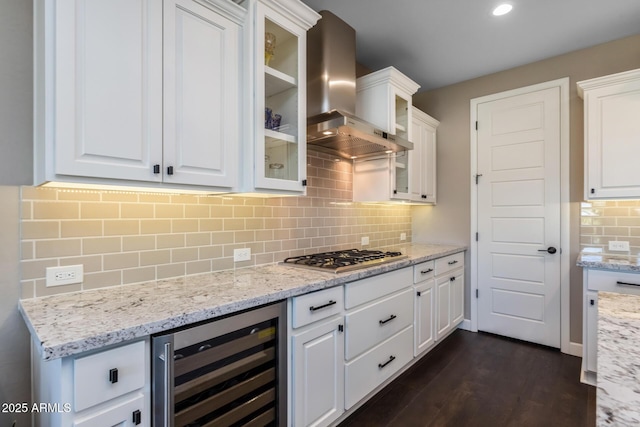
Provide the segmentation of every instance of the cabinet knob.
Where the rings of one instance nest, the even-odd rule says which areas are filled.
[[[456,279],[456,277],[454,276],[450,278],[450,281],[455,281]]]
[[[109,382],[113,384],[117,383],[118,381],[118,369],[116,368],[111,368],[109,372]]]
[[[417,291],[417,293],[416,293],[419,298],[421,295],[421,291]]]
[[[591,188],[590,192],[591,194],[595,194],[595,189],[593,188]]]
[[[595,305],[595,300],[593,299],[590,300],[590,305],[593,306]]]
[[[141,411],[139,410],[135,410],[132,414],[132,421],[134,425],[138,425],[141,424]]]

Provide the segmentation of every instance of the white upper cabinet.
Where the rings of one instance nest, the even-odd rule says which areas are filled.
[[[585,199],[627,198],[640,198],[640,170],[636,161],[640,156],[640,121],[637,116],[640,109],[640,69],[583,81],[577,83],[579,95],[584,98],[585,177]]]
[[[410,141],[412,140],[411,130],[412,122],[412,96],[420,86],[392,66],[384,69],[368,74],[357,79],[356,88],[357,95],[356,102],[356,115],[384,131]],[[410,166],[410,152],[400,152],[383,161],[375,161],[376,165],[356,165],[354,172],[354,200],[360,201],[411,200],[409,187],[412,173]],[[371,195],[369,191],[356,191],[356,187],[364,187],[366,182],[374,175],[390,179],[389,184],[383,185]],[[361,179],[365,181],[362,186],[355,182]],[[388,168],[388,172],[381,172],[384,167]],[[360,169],[360,177],[355,177]],[[372,168],[377,171],[372,174]]]
[[[241,30],[247,11],[230,1],[156,0],[37,0],[35,10],[35,90],[36,94],[35,117],[35,184],[53,181],[124,185],[167,186],[185,184],[228,192],[238,184],[238,169],[240,100]]]
[[[253,167],[247,167],[243,176],[242,190],[259,192],[304,194],[306,189],[306,33],[321,16],[298,0],[252,0],[249,7],[253,26],[247,29],[247,39],[251,41],[250,51],[253,52],[247,87],[253,87],[253,114],[252,127],[248,126],[247,146],[244,155],[246,162],[253,158]]]
[[[165,0],[164,24],[164,156],[165,182],[232,188],[236,186],[239,166],[240,123],[241,105],[240,77],[241,28],[237,20],[229,11],[217,9],[215,4],[222,4],[233,10],[235,5],[229,2],[207,3],[197,3],[192,0]],[[167,172],[173,166],[173,175]]]
[[[435,204],[436,202],[436,133],[439,122],[435,119],[423,112],[413,107],[412,130],[412,141],[414,145],[414,149],[409,152],[409,167],[411,171],[409,189],[410,187],[410,201],[415,202],[428,203]]]

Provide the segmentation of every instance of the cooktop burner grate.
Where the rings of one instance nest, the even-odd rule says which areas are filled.
[[[331,271],[334,272],[342,272],[400,260],[406,258],[401,252],[395,251],[362,250],[357,249],[343,250],[291,257],[285,259],[283,263],[297,266]]]

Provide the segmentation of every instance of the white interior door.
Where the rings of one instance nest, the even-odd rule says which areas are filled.
[[[478,329],[506,336],[560,348],[560,219],[561,211],[560,188],[560,87],[554,87],[477,104],[478,129],[477,138],[477,172],[479,176],[477,190],[478,256]]]

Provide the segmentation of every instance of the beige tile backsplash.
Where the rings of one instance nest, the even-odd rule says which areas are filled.
[[[369,236],[371,249],[400,243],[400,234],[405,233],[411,239],[411,207],[406,205],[381,205],[352,203],[351,163],[347,162],[333,162],[333,157],[310,151],[308,158],[308,196],[264,198],[233,196],[206,196],[100,191],[83,191],[62,189],[22,187],[21,251],[22,255],[22,294],[24,298],[154,280],[277,262],[294,255],[352,247],[360,247],[360,237]],[[45,283],[45,267],[84,264],[84,280],[83,284],[46,288]],[[233,249],[250,247],[253,255],[250,261],[233,263]]]
[[[605,253],[609,253],[608,245],[610,241],[628,241],[630,246],[630,252],[610,252],[623,255],[629,254],[634,255],[640,255],[640,200],[613,200],[609,201],[590,201],[582,203],[581,212],[581,223],[580,236],[581,249],[590,248],[596,248]]]

